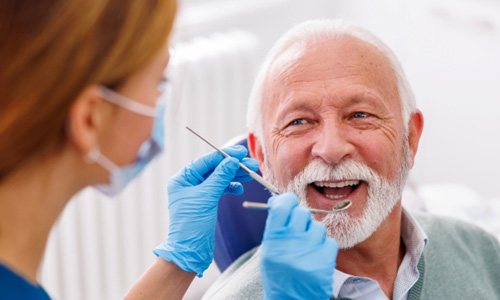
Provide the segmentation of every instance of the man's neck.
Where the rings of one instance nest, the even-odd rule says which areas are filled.
[[[401,206],[399,203],[386,219],[374,233],[366,240],[352,248],[340,250],[337,259],[337,269],[345,273],[356,276],[369,278],[376,280],[386,295],[391,299],[398,270],[406,251],[405,246],[401,239],[401,219],[402,213]]]

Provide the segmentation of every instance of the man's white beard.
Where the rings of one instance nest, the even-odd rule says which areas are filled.
[[[359,180],[368,183],[368,194],[366,206],[360,217],[351,217],[347,212],[348,210],[325,216],[321,221],[326,227],[329,235],[336,239],[340,249],[350,248],[362,242],[372,235],[401,199],[403,189],[409,170],[409,152],[407,140],[403,147],[403,160],[399,175],[391,181],[381,176],[367,165],[351,160],[346,160],[334,166],[329,165],[318,159],[311,162],[304,168],[302,172],[295,176],[285,189],[278,185],[274,175],[266,163],[263,169],[266,179],[278,187],[280,191],[287,191],[294,192],[299,198],[302,205],[309,206],[306,197],[306,188],[308,184],[317,181],[342,180]],[[265,162],[269,161],[266,156]]]

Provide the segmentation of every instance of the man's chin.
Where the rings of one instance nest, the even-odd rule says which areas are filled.
[[[358,217],[353,217],[345,212],[338,212],[340,213],[328,215],[320,221],[326,226],[328,235],[336,240],[340,249],[347,249],[352,248],[366,240],[375,232],[381,223],[379,220],[367,221],[364,216]]]

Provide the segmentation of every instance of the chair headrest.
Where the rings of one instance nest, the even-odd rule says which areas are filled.
[[[242,201],[266,202],[272,194],[254,180],[243,183],[244,189],[243,195],[236,196],[230,195],[224,195],[219,202],[215,240],[214,259],[221,272],[223,271],[240,256],[246,252],[261,244],[265,224],[267,216],[267,211],[242,208]],[[247,146],[247,140],[245,136],[232,143]]]

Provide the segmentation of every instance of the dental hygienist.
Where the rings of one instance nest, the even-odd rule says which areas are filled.
[[[71,198],[84,187],[92,186],[109,195],[116,195],[164,148],[163,119],[166,104],[157,102],[164,85],[163,71],[168,61],[167,44],[176,9],[176,1],[154,0],[24,0],[0,2],[0,159],[0,299],[50,299],[49,294],[37,283],[37,275],[51,228]],[[238,165],[239,160],[254,171],[258,166],[254,160],[244,158],[247,151],[239,146],[224,149],[235,158],[225,158],[214,152],[197,159],[172,178],[168,185],[170,222],[168,238],[153,251],[159,257],[130,290],[126,297],[132,299],[181,299],[196,274],[200,276],[212,262],[216,215],[219,198],[225,193],[239,194],[243,191],[240,182],[249,179]],[[310,213],[298,205],[295,195],[287,194],[271,199],[271,207],[263,242],[265,251],[262,261],[265,294],[268,299],[328,299],[332,293],[331,286],[337,248],[336,243],[326,236],[324,227],[311,219]]]

